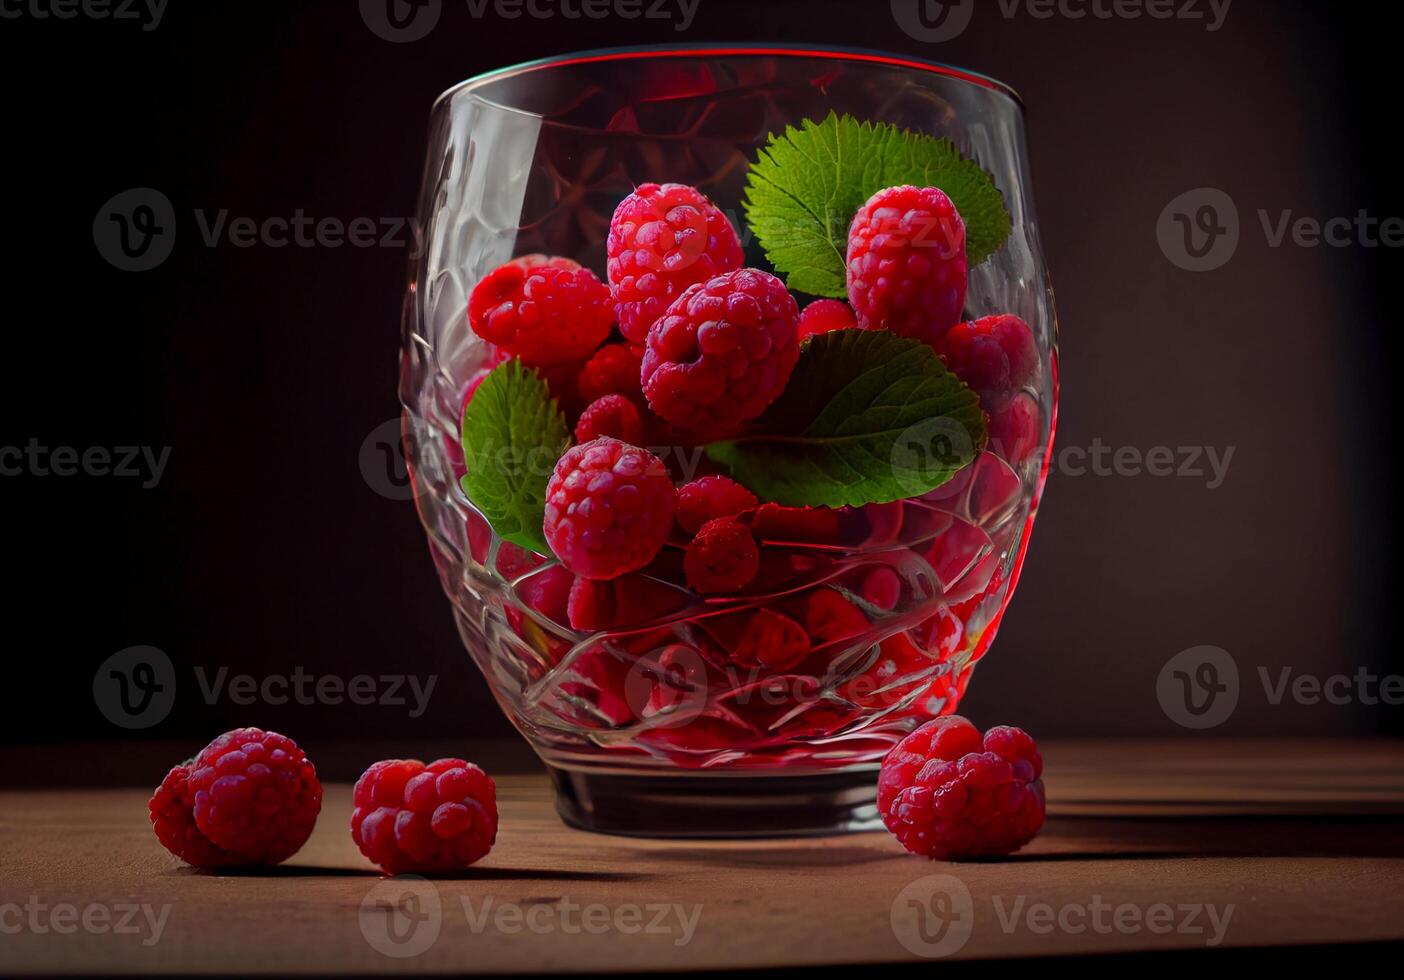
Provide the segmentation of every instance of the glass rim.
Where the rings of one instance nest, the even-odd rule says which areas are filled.
[[[940,62],[866,48],[828,45],[709,43],[632,46],[590,49],[548,56],[494,69],[469,77],[443,91],[432,103],[435,109],[457,96],[471,91],[478,86],[534,71],[584,64],[657,58],[719,57],[806,57],[861,64],[872,64],[923,71],[992,90],[1011,99],[1022,113],[1025,105],[1023,99],[1013,87],[993,77]],[[500,106],[503,110],[522,111],[509,106]]]

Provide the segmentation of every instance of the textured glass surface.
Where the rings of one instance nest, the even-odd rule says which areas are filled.
[[[662,52],[527,66],[459,86],[435,104],[421,207],[428,247],[416,261],[405,307],[401,391],[417,502],[437,568],[465,644],[507,715],[548,762],[573,768],[801,772],[873,765],[899,737],[933,715],[954,711],[975,664],[989,649],[1018,574],[1044,475],[1056,408],[1056,329],[1028,183],[1021,109],[1007,91],[968,77],[824,52],[762,54]],[[1016,469],[989,450],[951,483],[919,499],[828,513],[823,531],[773,529],[764,544],[762,574],[742,596],[704,601],[681,585],[681,551],[650,568],[657,589],[675,591],[677,610],[659,620],[605,633],[577,633],[541,598],[566,572],[497,538],[460,489],[459,414],[466,386],[488,367],[486,350],[466,325],[466,296],[481,277],[506,259],[536,251],[571,257],[604,275],[604,242],[613,208],[640,182],[693,183],[727,212],[742,233],[749,264],[769,267],[744,227],[740,200],[748,163],[770,133],[832,110],[952,140],[994,177],[1013,218],[1013,234],[1003,249],[971,271],[966,317],[1018,313],[1036,332],[1041,364],[1028,394],[1039,406],[1040,448]],[[862,626],[831,626],[802,663],[782,673],[742,666],[734,653],[749,610],[763,606],[803,618],[807,596],[833,589],[863,612]]]

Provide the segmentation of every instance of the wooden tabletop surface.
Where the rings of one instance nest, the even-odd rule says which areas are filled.
[[[501,831],[494,852],[461,879],[381,879],[360,856],[348,836],[349,786],[330,784],[320,822],[308,845],[283,868],[254,874],[209,874],[183,867],[158,847],[145,817],[146,789],[20,790],[0,794],[0,972],[551,972],[789,966],[1090,953],[1400,941],[1404,934],[1404,746],[1388,742],[1064,742],[1045,746],[1050,819],[1044,833],[1022,853],[1005,861],[944,865],[911,857],[883,832],[799,840],[724,843],[641,841],[565,829],[554,814],[545,776],[529,774],[500,777]]]

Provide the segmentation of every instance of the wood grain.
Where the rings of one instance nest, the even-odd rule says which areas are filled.
[[[657,842],[598,836],[567,829],[556,819],[543,775],[512,775],[500,779],[502,831],[493,853],[466,877],[429,883],[380,879],[355,850],[348,835],[349,786],[330,785],[320,825],[304,850],[284,868],[256,874],[206,874],[183,867],[163,853],[146,824],[144,789],[30,790],[0,793],[0,958],[5,972],[508,972],[718,968],[923,960],[903,939],[943,936],[940,916],[917,919],[936,893],[927,876],[938,875],[970,935],[953,958],[1200,948],[1216,939],[1208,908],[1223,922],[1220,947],[1404,940],[1404,750],[1392,742],[1080,743],[1048,746],[1049,826],[1026,851],[1007,861],[954,865],[912,859],[885,834],[745,843]],[[128,907],[150,909],[160,932],[138,913],[133,933],[111,931]],[[427,937],[438,901],[438,936],[414,957],[393,958]],[[409,941],[386,942],[384,927],[393,920]],[[63,903],[74,906],[75,923],[64,920]]]

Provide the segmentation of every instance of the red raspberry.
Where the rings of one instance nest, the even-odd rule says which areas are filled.
[[[825,333],[833,330],[854,328],[856,324],[856,317],[851,307],[842,301],[831,299],[821,299],[812,302],[805,307],[799,318],[797,330],[800,341],[812,335]]]
[[[989,427],[990,447],[1012,466],[1017,467],[1027,460],[1039,446],[1040,412],[1038,404],[1027,393],[1021,392],[1016,395],[1003,407],[991,416]]]
[[[902,579],[894,569],[886,565],[877,565],[864,574],[860,589],[865,599],[880,610],[889,611],[895,608],[902,594]]]
[[[687,548],[684,563],[685,574],[689,585],[699,593],[712,594],[738,591],[754,579],[759,569],[759,551],[752,533],[746,526],[731,518],[721,518],[704,524]]]
[[[558,462],[547,486],[543,529],[548,543],[566,568],[588,579],[612,579],[645,566],[658,554],[670,534],[676,507],[676,492],[664,464],[647,451],[605,436],[567,450]]]
[[[619,204],[612,218],[607,241],[607,278],[613,289],[620,329],[628,341],[642,345],[651,326],[687,287],[741,267],[744,257],[737,234],[725,215],[701,193],[688,185],[645,183]]]
[[[614,629],[639,626],[655,621],[680,610],[688,604],[689,597],[678,589],[642,574],[632,573],[606,582],[577,577],[570,590],[568,608],[569,622],[573,629],[584,631]]]
[[[869,626],[869,621],[862,611],[840,592],[830,586],[814,590],[806,599],[804,605],[804,619],[806,628],[815,643],[828,643],[851,638],[864,632]]]
[[[188,765],[188,779],[183,797],[189,800],[196,827],[212,844],[238,857],[241,863],[271,865],[281,863],[300,849],[311,833],[322,804],[322,788],[312,764],[291,738],[252,727],[229,731],[212,741]]]
[[[781,281],[773,275],[755,269],[741,269],[689,287],[650,328],[642,368],[643,389],[655,413],[685,431],[715,438],[733,434],[743,422],[756,417],[781,393],[798,359],[797,305]]]
[[[935,343],[935,350],[947,367],[984,399],[987,394],[998,394],[1021,388],[1031,382],[1038,366],[1038,352],[1032,329],[1019,317],[1007,314],[987,317],[957,324]],[[987,400],[985,407],[990,411],[991,405]]]
[[[806,629],[787,615],[765,608],[758,608],[751,617],[738,642],[732,649],[732,658],[742,666],[764,668],[775,671],[786,671],[796,666],[810,654],[811,646]]]
[[[961,319],[967,287],[967,260],[964,223],[950,199],[940,189],[897,186],[877,192],[859,209],[850,228],[847,253],[848,294],[861,327],[886,329],[903,336],[933,343]]]
[[[471,328],[481,337],[532,366],[555,364],[586,358],[606,339],[614,323],[610,290],[591,272],[570,259],[533,254],[508,261],[480,281],[469,296],[468,313]]]
[[[238,857],[212,843],[199,829],[195,822],[192,809],[193,798],[188,788],[189,764],[181,764],[170,770],[148,804],[149,816],[158,840],[166,849],[192,866],[203,868],[212,868],[246,863]]]
[[[1045,805],[1041,758],[1031,737],[1018,728],[992,727],[982,739],[977,729],[963,717],[948,716],[921,726],[892,749],[882,764],[878,787],[878,808],[887,827],[910,852],[941,860],[961,859],[1010,854],[1032,840],[1044,823]]]
[[[643,347],[622,342],[603,346],[589,359],[579,372],[577,386],[580,396],[590,402],[610,394],[620,394],[639,402],[643,401],[640,378]]]
[[[358,779],[353,792],[352,838],[363,854],[389,874],[415,873],[444,874],[463,870],[487,854],[494,844],[499,823],[494,782],[479,767],[460,759],[441,759],[427,765],[417,760],[388,760],[375,763]]]
[[[736,516],[757,506],[758,498],[743,486],[729,477],[714,475],[699,478],[679,488],[678,493],[677,520],[680,527],[689,534],[694,534],[706,523],[717,518]]]
[[[583,444],[604,435],[632,445],[640,445],[644,442],[645,430],[643,419],[636,404],[620,394],[610,394],[597,399],[585,409],[576,425],[575,434],[576,441]]]
[[[841,522],[839,512],[826,507],[798,508],[786,507],[768,502],[757,509],[753,522],[754,531],[760,539],[769,543],[780,543],[822,545],[836,545],[840,543],[841,533]]]

